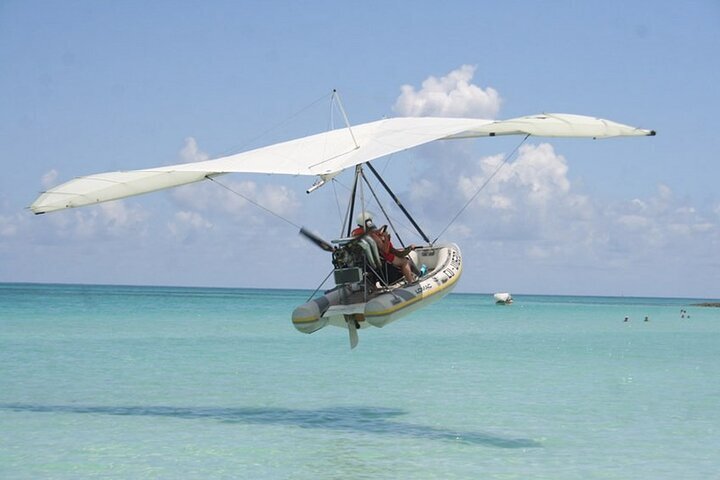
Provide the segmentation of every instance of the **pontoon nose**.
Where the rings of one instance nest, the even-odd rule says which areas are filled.
[[[313,300],[297,307],[293,312],[292,317],[293,324],[298,331],[305,333],[312,333],[324,327],[328,324],[328,319],[322,318],[319,306],[317,302]]]

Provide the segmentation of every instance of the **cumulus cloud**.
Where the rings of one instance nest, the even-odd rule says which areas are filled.
[[[4,215],[0,214],[0,237],[5,237],[7,238],[15,236],[18,232],[19,225],[19,220],[16,215]]]
[[[446,227],[452,216],[466,206],[463,212],[447,229],[441,238],[461,242],[464,248],[503,264],[510,262],[540,271],[565,268],[574,271],[633,271],[644,268],[655,271],[662,262],[676,263],[678,271],[688,270],[685,263],[691,262],[706,269],[708,262],[718,264],[717,250],[720,246],[720,204],[703,209],[677,196],[669,185],[660,184],[652,195],[610,202],[590,197],[572,178],[567,160],[549,143],[527,144],[520,148],[516,157],[499,168],[507,152],[480,156],[471,142],[440,142],[416,150],[415,163],[406,173],[410,180],[406,197],[428,232],[437,234]],[[500,94],[490,87],[482,88],[473,84],[474,67],[464,66],[440,78],[428,77],[419,89],[404,85],[394,107],[397,114],[418,116],[429,115],[495,117],[501,105]]]
[[[46,189],[54,186],[57,184],[58,170],[52,169],[45,173],[41,178],[41,185]]]
[[[575,220],[586,220],[592,216],[591,202],[587,196],[573,191],[568,174],[568,167],[564,157],[556,153],[552,145],[544,143],[537,145],[526,145],[520,148],[517,159],[504,163],[505,153],[477,158],[473,152],[453,151],[453,155],[443,159],[443,168],[418,173],[413,179],[409,194],[413,204],[438,224],[448,221],[448,211],[458,211],[466,205],[466,210],[456,222],[467,225],[471,230],[480,231],[493,238],[509,238],[533,236],[544,224],[553,223],[552,228],[559,228],[552,219],[564,222]]]
[[[411,85],[402,85],[401,93],[394,106],[394,110],[398,115],[409,116],[473,117],[484,118],[495,118],[500,108],[501,99],[497,91],[491,87],[483,88],[472,83],[476,66],[464,65],[440,78],[432,76],[423,81],[421,89],[417,90]]]
[[[275,184],[259,184],[250,180],[234,180],[228,176],[218,177],[215,182],[207,181],[177,188],[172,191],[172,197],[175,203],[186,212],[202,212],[204,217],[211,217],[215,215],[228,215],[232,218],[242,218],[244,222],[262,223],[268,215],[258,205],[280,216],[291,215],[299,209],[299,203],[294,192],[284,186]],[[194,138],[188,137],[180,154],[182,159],[188,162],[207,160],[209,156],[200,150]]]
[[[56,235],[62,238],[69,238],[86,240],[102,238],[119,238],[131,234],[136,236],[144,234],[149,213],[138,205],[129,206],[122,201],[115,201],[99,204],[94,207],[52,214],[47,216],[47,220],[52,227],[51,231]]]
[[[568,168],[565,158],[556,153],[552,145],[544,143],[537,145],[525,145],[520,148],[517,160],[509,163],[499,170],[492,182],[488,184],[487,204],[507,210],[518,205],[540,208],[547,208],[554,200],[567,201],[570,196],[570,182],[567,176]],[[478,176],[459,178],[459,189],[467,199],[477,191],[478,185],[482,185],[500,166],[505,155],[498,155],[480,159]],[[575,198],[573,203],[580,199]]]
[[[568,167],[564,157],[557,154],[551,145],[545,143],[537,145],[525,145],[519,151],[517,159],[501,166],[504,155],[489,156],[469,164],[458,177],[455,188],[459,197],[457,203],[466,204],[487,181],[494,175],[468,208],[467,216],[462,221],[482,225],[482,236],[488,239],[502,239],[514,241],[533,241],[539,239],[554,239],[560,236],[577,235],[585,222],[594,217],[593,205],[588,197],[573,191],[568,175]],[[529,252],[536,257],[547,257],[550,253],[538,255],[538,246]],[[572,229],[568,228],[569,223],[573,225]]]
[[[187,137],[185,140],[185,144],[180,151],[180,156],[183,162],[187,163],[194,162],[204,161],[209,159],[209,155],[199,149],[196,139],[193,137]]]
[[[282,185],[270,184],[262,185],[250,180],[233,180],[228,177],[219,177],[216,182],[209,181],[180,187],[174,190],[171,195],[174,203],[184,210],[200,212],[209,217],[220,215],[234,219],[238,219],[244,222],[263,223],[269,215],[266,209],[280,216],[290,216],[297,212],[300,205],[295,192]]]
[[[558,228],[557,222],[547,222],[553,218],[588,220],[593,214],[590,198],[572,190],[566,159],[557,153],[551,144],[524,145],[520,148],[516,159],[501,166],[505,158],[505,153],[481,157],[469,146],[470,142],[442,142],[424,149],[422,155],[431,160],[426,170],[413,172],[409,195],[412,202],[421,205],[420,210],[437,222],[447,221],[447,210],[458,210],[473,198],[465,213],[457,222],[455,228],[477,230],[480,220],[494,238],[521,238],[536,237],[543,226],[552,223],[551,228]],[[500,95],[492,87],[482,88],[472,82],[477,67],[465,65],[439,78],[429,76],[418,90],[408,85],[403,86],[395,105],[396,112],[405,115],[427,115],[496,117],[501,104]],[[480,187],[484,190],[476,196]],[[443,198],[440,206],[437,198]]]
[[[720,245],[720,223],[717,213],[709,209],[705,212],[677,197],[668,185],[660,184],[652,195],[609,203],[593,199],[572,182],[567,160],[549,143],[522,145],[516,158],[501,166],[506,154],[479,156],[471,151],[452,147],[452,155],[445,155],[431,163],[444,166],[414,173],[409,192],[413,210],[421,212],[429,230],[439,233],[453,215],[475,197],[442,238],[461,242],[465,248],[521,265],[543,265],[547,268],[585,268],[622,271],[638,269],[640,265],[654,265],[661,259],[693,258],[696,265],[718,257],[713,253]],[[491,176],[491,181],[475,196]],[[439,152],[428,151],[432,156]]]
[[[175,213],[172,221],[167,224],[168,229],[174,237],[187,241],[197,233],[205,231],[213,228],[213,224],[198,213],[193,211],[180,211]]]
[[[720,244],[720,223],[712,211],[702,212],[677,197],[669,186],[660,184],[653,195],[612,203],[600,202],[577,190],[570,179],[565,158],[557,153],[550,144],[522,146],[517,159],[506,164],[468,207],[454,225],[455,232],[470,231],[475,233],[468,239],[485,251],[494,251],[519,259],[524,257],[527,261],[548,263],[554,266],[579,264],[600,269],[625,269],[638,264],[652,264],[660,258],[674,259],[695,256],[700,263],[716,257],[713,252]],[[436,176],[433,188],[439,193],[444,191],[443,204],[454,210],[465,204],[497,169],[504,156],[496,155],[454,163],[453,175]],[[446,210],[432,208],[438,197],[415,195],[413,201],[424,205],[423,212],[434,211],[436,224],[447,218]],[[444,236],[449,239],[451,230]]]
[[[657,187],[656,194],[646,199],[633,199],[627,202],[622,202],[607,208],[608,217],[612,218],[621,231],[628,236],[628,242],[641,246],[651,245],[658,248],[670,248],[678,243],[688,240],[696,241],[704,238],[706,247],[716,243],[720,238],[720,229],[716,218],[713,218],[712,212],[705,213],[677,198],[670,187],[660,183]]]

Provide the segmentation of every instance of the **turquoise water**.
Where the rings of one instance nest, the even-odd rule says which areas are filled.
[[[307,299],[308,291],[0,284],[0,478],[24,479],[129,478],[457,479],[476,478],[503,479],[699,479],[718,478],[720,454],[720,309],[691,306],[697,300],[529,296],[517,295],[513,306],[494,306],[491,295],[457,294],[382,329],[362,330],[359,348],[349,351],[347,331],[330,327],[309,336],[295,331],[289,319],[293,308]],[[680,309],[688,310],[692,318],[680,318]]]

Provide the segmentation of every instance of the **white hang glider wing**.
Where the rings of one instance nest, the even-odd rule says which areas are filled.
[[[100,203],[196,182],[218,175],[229,173],[253,173],[303,175],[329,177],[347,168],[404,150],[437,140],[482,137],[500,135],[526,135],[556,137],[579,137],[602,138],[618,136],[640,136],[655,135],[654,131],[641,129],[605,120],[585,116],[562,114],[544,114],[501,121],[460,118],[410,117],[385,119],[352,127],[352,135],[348,128],[342,128],[212,160],[137,170],[110,172],[79,177],[42,193],[29,208],[36,214]]]

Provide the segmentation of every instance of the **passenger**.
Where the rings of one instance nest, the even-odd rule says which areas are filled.
[[[387,263],[391,264],[398,268],[402,273],[407,283],[412,283],[420,273],[412,261],[407,256],[411,251],[415,250],[416,246],[411,245],[401,250],[395,249],[384,225],[380,230],[376,228],[372,221],[372,215],[368,212],[364,212],[357,216],[358,227],[352,231],[352,236],[357,236],[367,233],[374,240],[381,255]]]
[[[407,283],[413,283],[419,276],[419,272],[413,262],[406,256],[417,247],[413,244],[401,250],[394,248],[389,236],[384,227],[378,231],[377,236],[384,239],[377,244],[381,254],[386,261],[399,269],[402,273]]]

